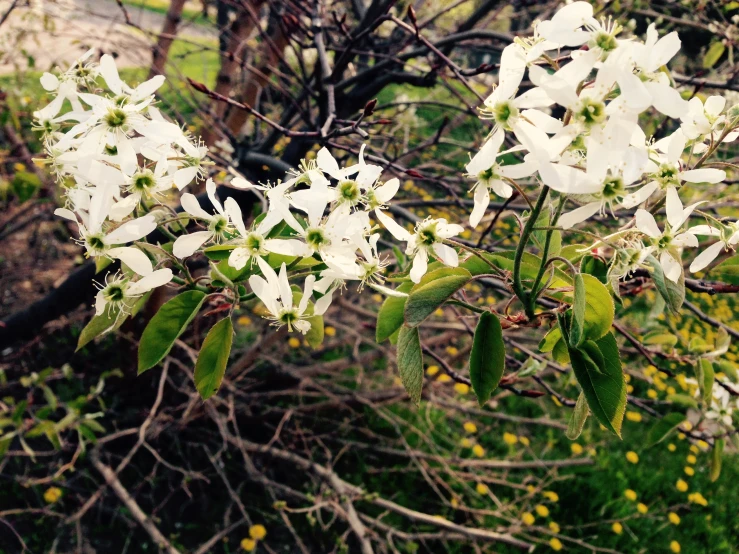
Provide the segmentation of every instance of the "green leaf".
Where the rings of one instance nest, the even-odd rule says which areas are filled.
[[[207,295],[200,291],[186,291],[173,298],[163,305],[150,321],[142,334],[138,352],[138,375],[159,363],[170,351],[175,341],[181,334],[198,313]]]
[[[33,173],[26,171],[18,171],[15,174],[11,184],[13,190],[20,202],[25,202],[31,198],[41,186],[41,181],[39,177]]]
[[[597,278],[601,283],[606,284],[607,280],[608,267],[602,258],[591,255],[585,255],[582,259],[580,266],[583,273],[589,274]]]
[[[710,471],[710,481],[715,482],[719,477],[721,472],[722,458],[722,454],[724,449],[725,443],[725,439],[716,439],[712,453]]]
[[[195,386],[203,400],[207,400],[217,392],[224,377],[233,339],[233,326],[230,316],[216,323],[209,331],[204,341],[196,363],[194,375]]]
[[[710,45],[703,58],[702,65],[704,69],[711,69],[717,63],[724,53],[726,49],[726,47],[721,40],[717,40]]]
[[[397,346],[397,362],[401,380],[412,402],[418,406],[420,402],[423,383],[423,359],[420,342],[419,331],[417,327],[411,328],[403,325],[400,330]]]
[[[572,414],[570,418],[566,432],[567,439],[576,440],[580,435],[589,414],[589,410],[586,398],[582,391],[579,396]]]
[[[718,369],[719,372],[723,372],[730,381],[734,383],[739,383],[739,373],[738,373],[735,365],[731,362],[724,360],[718,360],[720,361],[714,362],[714,366]]]
[[[235,244],[224,244],[222,245],[215,245],[207,248],[203,250],[203,252],[207,258],[214,261],[218,261],[227,260],[230,255],[232,251],[239,246]]]
[[[720,281],[735,285],[739,284],[739,255],[735,255],[721,262],[721,263],[710,271],[711,278]]]
[[[404,309],[405,322],[410,328],[418,325],[430,315],[456,292],[471,280],[471,273],[463,268],[441,268],[425,275],[421,282],[414,286],[411,290]]]
[[[505,366],[505,349],[502,332],[502,328],[498,317],[490,312],[485,312],[481,316],[475,330],[469,363],[472,386],[481,407],[487,402],[492,392],[498,385],[503,374]]]
[[[376,328],[376,339],[377,343],[383,342],[396,332],[402,326],[404,319],[404,311],[407,297],[398,297],[388,296],[383,303],[378,313]],[[413,282],[407,282],[402,284],[396,289],[401,292],[408,293],[413,286]]]
[[[112,263],[112,259],[105,256],[99,256],[95,258],[95,274],[99,274],[102,271]]]
[[[661,266],[656,258],[650,255],[644,260],[652,267],[652,278],[659,293],[672,313],[678,314],[685,298],[685,293],[684,276],[682,273],[677,283],[670,280],[665,277]]]
[[[666,396],[666,400],[669,402],[679,406],[687,408],[698,409],[699,405],[697,401],[691,396],[683,394],[674,394]]]
[[[570,346],[575,347],[579,346],[585,338],[585,319],[587,303],[586,298],[586,289],[583,274],[579,273],[575,276],[574,285],[573,302],[572,309],[573,313],[570,330]]]
[[[102,314],[94,316],[82,331],[78,339],[76,350],[77,352],[95,338],[116,330],[121,327],[129,316],[119,316],[118,309],[111,307]],[[151,294],[151,290],[138,299],[131,309],[130,315],[135,316],[146,303]]]
[[[555,348],[556,343],[562,339],[562,334],[559,327],[553,327],[542,339],[539,344],[538,347],[540,351],[545,353],[550,352]]]
[[[583,333],[586,340],[597,340],[604,336],[609,332],[613,322],[615,309],[612,297],[607,288],[594,276],[587,274],[581,274],[585,288],[585,300],[586,304],[584,318],[584,329]]]
[[[657,421],[649,431],[647,437],[647,446],[653,446],[663,441],[680,425],[684,422],[686,418],[683,414],[673,412],[666,415]]]
[[[310,330],[305,334],[305,339],[312,348],[315,349],[319,347],[323,343],[324,337],[324,320],[322,315],[315,315],[306,319],[311,325]]]
[[[701,392],[703,401],[706,406],[712,405],[713,387],[715,376],[713,365],[709,360],[704,359],[700,359],[696,365],[696,375]]]
[[[678,338],[676,335],[659,330],[647,332],[642,339],[642,343],[646,345],[663,345],[673,347],[677,344]]]
[[[609,332],[597,341],[587,340],[578,348],[569,348],[569,353],[574,373],[585,395],[591,412],[605,427],[620,437],[621,429],[626,403],[626,385],[620,362],[618,345],[613,334]]]

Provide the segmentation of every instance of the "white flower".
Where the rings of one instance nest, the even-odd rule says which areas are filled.
[[[112,207],[110,216],[113,221],[120,221],[131,213],[142,201],[150,199],[158,201],[162,193],[172,190],[172,177],[166,174],[168,165],[166,157],[161,157],[153,169],[138,166],[133,174],[124,174],[124,185],[128,195]]]
[[[643,209],[636,210],[636,225],[639,230],[650,238],[651,245],[646,249],[650,252],[656,252],[659,256],[659,261],[664,271],[665,276],[676,283],[682,273],[682,264],[680,254],[682,247],[687,246],[694,247],[698,246],[698,241],[695,235],[688,231],[680,232],[680,227],[687,221],[695,207],[702,202],[696,203],[684,208],[675,189],[671,188],[667,190],[666,211],[667,219],[664,230],[660,230],[652,214]]]
[[[711,409],[705,413],[706,418],[719,421],[728,427],[732,427],[733,422],[732,418],[733,410],[730,393],[717,383],[715,383],[712,392],[712,398]]]
[[[207,223],[208,227],[207,231],[199,231],[180,236],[175,241],[173,248],[173,254],[180,259],[190,256],[204,244],[211,240],[219,241],[224,237],[229,228],[229,217],[216,195],[216,186],[212,179],[208,179],[206,183],[206,192],[211,203],[216,210],[216,214],[208,214],[200,205],[196,197],[188,192],[181,196],[181,205],[188,214]]]
[[[458,255],[455,249],[443,243],[444,240],[455,236],[463,231],[463,227],[456,224],[450,224],[444,218],[434,219],[428,218],[416,224],[413,235],[395,223],[398,228],[386,227],[396,238],[407,242],[406,254],[413,259],[410,277],[413,282],[418,283],[427,271],[429,255],[436,257],[447,266],[458,267]]]
[[[628,194],[624,199],[623,206],[628,209],[636,206],[642,203],[659,190],[667,191],[681,187],[683,182],[698,183],[702,182],[715,183],[723,181],[726,177],[725,171],[712,168],[702,168],[690,170],[681,170],[680,159],[686,144],[686,135],[679,129],[671,135],[655,143],[654,147],[667,155],[658,157],[659,165],[651,162],[650,175],[650,180],[636,192]]]
[[[80,211],[78,215],[66,208],[60,208],[55,211],[56,215],[77,223],[79,228],[81,237],[78,242],[85,246],[88,255],[92,257],[103,256],[120,260],[137,273],[145,276],[152,273],[153,269],[149,258],[141,251],[134,247],[119,246],[142,238],[152,232],[156,227],[156,219],[150,214],[137,219],[131,220],[108,232],[103,230],[103,225],[110,211],[113,201],[113,194],[109,187],[100,187],[93,194],[90,200],[88,213]]]
[[[98,73],[96,64],[86,62],[94,53],[96,49],[90,49],[74,62],[70,68],[58,77],[51,73],[45,72],[40,79],[41,86],[48,92],[55,92],[56,96],[52,102],[44,108],[36,112],[34,116],[43,122],[53,119],[61,110],[65,100],[69,100],[72,107],[73,112],[83,112],[84,110],[78,99],[78,87],[93,85]]]
[[[697,272],[702,270],[715,260],[722,251],[734,250],[735,245],[739,242],[739,222],[735,222],[727,225],[720,224],[720,228],[715,227],[708,225],[700,225],[689,228],[689,232],[694,235],[707,235],[720,237],[719,241],[708,247],[695,258],[690,266],[690,272]]]
[[[241,210],[238,204],[232,197],[225,199],[225,210],[241,238],[234,241],[240,245],[232,251],[228,259],[230,266],[240,270],[248,263],[253,263],[255,258],[265,256],[272,252],[278,254],[294,256],[305,256],[311,253],[303,242],[295,239],[288,239],[266,238],[270,231],[281,221],[281,217],[275,211],[267,212],[262,220],[250,230],[246,230]]]
[[[477,180],[472,189],[474,193],[474,208],[470,216],[470,226],[476,227],[484,215],[490,200],[489,190],[492,189],[499,197],[508,198],[512,195],[513,188],[502,179],[516,179],[528,176],[535,172],[538,165],[532,161],[525,161],[521,164],[503,165],[497,162],[497,157],[510,153],[512,150],[500,153],[498,151],[503,142],[505,133],[502,129],[498,129],[486,142],[479,151],[466,166],[467,175]]]
[[[134,281],[118,273],[111,278],[107,278],[104,285],[98,286],[99,290],[96,296],[95,305],[96,315],[102,315],[108,309],[114,311],[120,315],[129,313],[138,299],[149,291],[170,282],[173,276],[171,269],[165,268],[154,271],[148,275]]]
[[[707,99],[704,105],[700,98],[696,96],[691,99],[688,103],[688,113],[683,116],[681,128],[686,137],[692,140],[710,134],[726,121],[726,117],[722,113],[726,103],[726,99],[721,96],[712,96]]]
[[[288,281],[285,263],[281,265],[279,277],[266,261],[258,256],[257,261],[264,276],[252,275],[249,279],[249,283],[253,291],[266,307],[270,314],[268,318],[273,321],[272,325],[279,327],[286,324],[289,331],[296,329],[303,334],[307,333],[311,327],[306,311],[312,292],[315,281],[315,275],[310,275],[306,278],[304,291],[298,307],[293,305],[293,292]]]

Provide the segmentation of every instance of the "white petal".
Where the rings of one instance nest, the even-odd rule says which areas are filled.
[[[138,295],[168,283],[172,280],[173,274],[170,268],[165,268],[157,270],[150,274],[135,282],[130,284],[126,292],[131,295]]]
[[[644,202],[655,192],[659,189],[659,185],[655,180],[642,187],[639,190],[624,197],[622,204],[624,208],[629,209],[634,207]]]
[[[212,204],[218,213],[224,214],[224,209],[217,196],[216,191],[216,183],[211,179],[206,180],[206,189],[207,195]]]
[[[298,308],[298,312],[301,316],[305,311],[312,295],[313,289],[316,279],[315,275],[311,274],[312,275],[307,276],[305,280],[303,296],[301,298]]]
[[[125,223],[105,236],[105,242],[110,245],[121,244],[141,239],[156,229],[156,220],[152,213],[134,220],[131,220]]]
[[[275,315],[279,312],[279,307],[276,301],[273,288],[271,286],[263,277],[256,275],[252,275],[249,279],[249,284],[252,290],[255,294],[262,302],[266,307],[269,312]]]
[[[470,216],[470,226],[474,228],[479,224],[486,211],[490,201],[490,195],[486,187],[479,186],[475,189],[474,200],[474,206]]]
[[[679,197],[679,195],[675,187],[671,186],[667,188],[666,195],[666,214],[668,223],[674,228],[676,228],[680,226],[684,220],[683,217],[683,205]]]
[[[704,182],[709,183],[718,183],[724,181],[726,178],[726,173],[725,171],[713,168],[704,168],[700,169],[697,169],[685,171],[680,173],[679,176],[682,180],[693,183],[700,183]]]
[[[643,209],[639,209],[636,213],[636,227],[648,236],[654,238],[661,236],[661,232],[652,214]]]
[[[184,193],[181,198],[180,202],[184,211],[193,216],[201,219],[210,220],[214,217],[201,208],[197,199],[192,193]]]
[[[112,258],[118,259],[138,274],[144,276],[151,274],[153,270],[151,262],[147,256],[140,250],[134,247],[121,247],[108,250],[106,254]]]
[[[307,256],[310,252],[310,248],[302,241],[295,239],[268,239],[264,241],[264,246],[269,252],[273,252],[277,254],[297,256]]]
[[[109,89],[117,95],[122,94],[122,83],[113,57],[107,54],[106,54],[101,57],[99,67],[99,71],[106,83]]]
[[[196,251],[213,236],[210,231],[200,231],[177,237],[173,246],[173,254],[178,258],[183,258],[191,256]]]
[[[239,205],[234,198],[228,197],[225,201],[225,210],[227,215],[242,237],[246,238],[248,234],[243,219],[242,212]]]
[[[455,249],[448,245],[436,242],[433,246],[433,249],[436,254],[445,265],[452,267],[457,267],[459,262],[458,255]]]
[[[667,252],[663,252],[660,256],[660,263],[664,271],[665,277],[674,282],[678,281],[682,272],[682,265]]]
[[[498,129],[491,138],[486,141],[478,152],[466,166],[467,173],[475,176],[482,171],[491,167],[495,162],[498,151],[506,135],[502,129]]]
[[[671,118],[678,119],[686,115],[688,108],[688,102],[684,100],[678,91],[666,83],[652,82],[645,82],[644,85],[652,97],[652,103],[657,110]]]
[[[707,248],[694,259],[690,266],[690,272],[696,272],[700,271],[709,265],[721,252],[725,246],[723,242],[717,242]]]
[[[50,92],[56,90],[59,85],[59,81],[57,77],[50,73],[46,72],[40,77],[40,82],[42,86],[45,90]]]
[[[194,166],[179,169],[175,172],[174,177],[174,182],[178,189],[181,190],[191,182],[194,180],[197,175],[198,171],[198,167]]]
[[[235,248],[230,254],[228,260],[228,265],[236,269],[240,270],[244,268],[246,264],[250,259],[251,255],[250,251],[245,248]]]
[[[726,97],[716,95],[710,97],[705,101],[704,108],[707,113],[713,116],[717,116],[722,112],[724,108],[726,103]]]
[[[581,222],[586,220],[598,212],[600,206],[600,202],[593,202],[575,209],[561,216],[556,224],[564,229],[568,229]]]
[[[391,200],[395,195],[398,191],[400,186],[399,179],[393,178],[388,181],[375,189],[375,197],[381,204],[385,204]]]
[[[419,249],[414,258],[411,271],[410,272],[410,278],[414,283],[418,283],[426,272],[428,265],[427,258],[427,254],[425,250]]]
[[[293,294],[287,277],[286,264],[282,262],[277,282],[280,297],[283,307],[288,308],[292,306]]]
[[[369,287],[387,296],[402,298],[404,297],[408,297],[408,294],[403,292],[380,285],[373,283],[368,283]]]
[[[377,209],[373,212],[382,225],[398,240],[407,242],[411,239],[411,234],[397,223],[394,219],[387,215],[381,209]]]

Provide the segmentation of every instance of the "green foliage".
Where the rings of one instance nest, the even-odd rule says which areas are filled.
[[[412,402],[416,405],[420,404],[423,382],[423,358],[419,335],[419,331],[417,327],[412,328],[404,326],[400,330],[397,346],[397,363],[401,380]]]
[[[462,267],[456,268],[441,268],[426,274],[410,291],[404,310],[405,324],[411,327],[415,327],[428,317],[454,294],[468,283],[471,278],[471,273]]]
[[[581,392],[578,397],[575,407],[570,418],[566,432],[567,439],[576,440],[581,434],[586,421],[589,414],[589,410],[586,398],[584,392]]]
[[[646,258],[646,262],[652,267],[652,278],[659,293],[672,313],[679,313],[685,298],[685,294],[684,275],[681,275],[677,283],[666,278],[660,263],[651,255]]]
[[[206,400],[215,394],[219,389],[226,370],[233,338],[233,326],[230,316],[216,323],[207,334],[200,351],[195,367],[194,377],[195,385],[202,399]]]
[[[647,446],[653,446],[663,441],[685,421],[685,415],[678,413],[669,413],[660,418],[649,431],[647,437]]]
[[[503,340],[502,329],[498,317],[490,312],[485,312],[480,316],[475,332],[469,362],[470,379],[479,404],[482,408],[489,399],[491,394],[499,384],[505,368],[505,346]]]
[[[404,323],[404,313],[407,297],[398,297],[388,296],[384,301],[378,313],[376,327],[376,342],[382,343],[396,333]],[[404,282],[396,290],[403,293],[409,293],[414,284],[410,282]]]
[[[200,291],[193,290],[184,292],[162,305],[146,327],[140,341],[138,352],[138,373],[140,374],[159,363],[170,351],[175,341],[184,331],[187,326],[197,314],[206,298],[206,294]]]

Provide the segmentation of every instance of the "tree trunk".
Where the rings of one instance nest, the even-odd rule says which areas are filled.
[[[168,58],[169,50],[173,41],[176,36],[186,0],[171,0],[169,8],[167,12],[164,24],[156,45],[154,45],[152,55],[152,63],[149,74],[149,79],[157,75],[164,74],[164,68]]]

